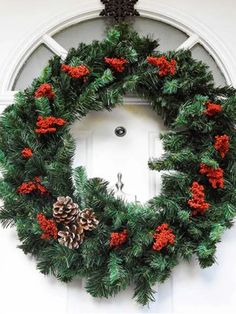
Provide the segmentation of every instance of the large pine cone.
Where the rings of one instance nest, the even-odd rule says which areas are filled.
[[[78,215],[79,212],[78,205],[79,204],[73,203],[72,199],[68,196],[64,197],[61,196],[57,198],[57,203],[56,201],[53,205],[53,216],[57,223],[69,224],[73,222],[75,222],[74,221]]]
[[[75,249],[79,248],[80,244],[82,244],[82,243],[84,239],[84,232],[83,228],[79,225],[74,224],[70,226],[65,226],[65,231],[60,231],[59,230],[58,235],[60,238],[58,238],[58,242],[62,245],[63,245],[71,249]]]
[[[96,217],[94,212],[91,208],[87,208],[83,210],[79,213],[79,214],[77,222],[81,225],[84,230],[86,230],[90,231],[94,229],[95,229],[99,222]]]

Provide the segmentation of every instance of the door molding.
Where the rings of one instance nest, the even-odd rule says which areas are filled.
[[[67,51],[52,38],[54,34],[74,24],[99,17],[99,14],[103,7],[99,0],[91,1],[80,0],[80,3],[77,9],[73,9],[60,15],[52,16],[41,24],[41,25],[27,36],[23,41],[9,56],[5,63],[5,66],[0,77],[3,83],[0,92],[0,105],[7,105],[13,102],[15,92],[11,91],[18,73],[23,65],[34,50],[42,43],[55,53],[63,58],[66,57]],[[154,0],[140,0],[137,6],[141,16],[169,24],[186,33],[190,37],[176,49],[187,49],[192,47],[199,42],[210,54],[214,59],[221,71],[225,77],[227,84],[236,86],[236,68],[235,61],[229,50],[222,44],[222,42],[214,32],[200,21],[176,9],[162,1],[158,1],[158,5],[154,5]],[[139,103],[144,101],[138,100],[135,101]]]

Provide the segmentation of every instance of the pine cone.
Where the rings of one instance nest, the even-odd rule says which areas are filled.
[[[99,222],[96,217],[94,212],[91,208],[87,208],[83,210],[82,210],[79,214],[77,222],[81,225],[81,227],[85,230],[91,231],[91,230],[95,229]]]
[[[65,231],[60,231],[59,230],[58,235],[60,238],[58,238],[58,242],[62,245],[63,245],[71,249],[75,249],[79,248],[80,244],[82,244],[82,243],[84,239],[84,232],[83,228],[79,225],[74,224],[69,227],[70,226],[65,226]]]
[[[57,223],[62,223],[67,225],[73,222],[75,222],[74,221],[78,215],[79,211],[78,206],[75,202],[74,204],[72,200],[69,196],[63,197],[61,196],[57,198],[57,203],[56,201],[53,205],[53,216]]]

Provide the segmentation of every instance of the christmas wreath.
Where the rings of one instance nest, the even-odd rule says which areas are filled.
[[[213,76],[206,65],[193,59],[190,51],[183,51],[162,53],[157,50],[158,42],[147,37],[141,37],[126,24],[111,27],[103,41],[95,41],[88,45],[81,43],[77,49],[71,49],[65,61],[56,56],[52,59],[39,78],[35,79],[30,87],[16,95],[15,103],[5,109],[0,122],[0,158],[3,176],[0,180],[0,195],[4,202],[0,214],[3,226],[16,226],[22,250],[33,255],[37,261],[37,268],[44,274],[52,274],[65,283],[76,277],[87,277],[86,289],[93,297],[110,297],[131,284],[135,285],[134,296],[140,304],[146,304],[155,297],[152,287],[156,282],[160,283],[170,276],[172,268],[184,259],[189,260],[194,254],[202,267],[211,266],[215,261],[216,245],[225,229],[230,228],[236,211],[236,134],[235,130],[236,114],[236,91],[230,87],[214,87]],[[110,110],[122,102],[122,95],[131,91],[149,101],[155,113],[161,116],[169,130],[162,137],[165,153],[160,159],[149,160],[150,169],[163,172],[162,192],[145,204],[128,203],[116,198],[104,180],[99,178],[88,179],[82,166],[72,170],[72,163],[75,147],[74,141],[70,133],[70,126],[76,119],[80,119],[92,110]]]

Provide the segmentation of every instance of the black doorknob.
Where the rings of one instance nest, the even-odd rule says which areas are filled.
[[[126,135],[127,131],[124,127],[120,126],[119,126],[115,129],[115,133],[118,137],[122,137]]]

